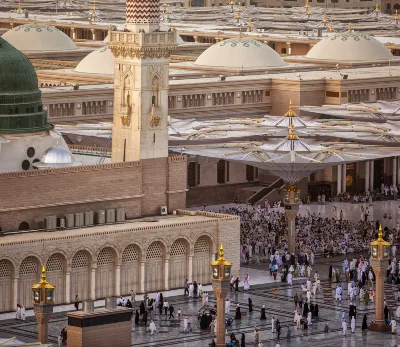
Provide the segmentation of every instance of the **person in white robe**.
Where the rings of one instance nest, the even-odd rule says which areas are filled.
[[[400,306],[398,306],[396,310],[396,314],[395,312],[397,318],[400,319]]]
[[[397,325],[396,320],[392,319],[390,323],[388,324],[391,326],[391,330],[392,334],[396,334],[397,329]]]
[[[249,274],[246,274],[244,281],[244,290],[246,291],[250,289],[249,280]]]
[[[310,312],[308,312],[307,318],[307,322],[308,326],[312,325],[312,313]]]
[[[208,300],[209,296],[208,298],[208,292],[206,292],[206,305],[208,305]]]
[[[151,334],[152,336],[156,330],[156,326],[153,320],[151,320],[150,323],[148,330],[150,330]]]
[[[206,306],[206,292],[203,292],[202,297],[202,306]]]
[[[198,296],[201,297],[202,297],[203,289],[203,287],[201,283],[200,283],[198,287]]]
[[[189,297],[193,297],[194,293],[194,288],[193,284],[190,284],[189,287]]]
[[[229,299],[227,297],[225,304],[225,313],[226,315],[230,314],[230,307],[231,303]]]
[[[307,293],[307,301],[310,305],[311,301],[311,291],[308,290]]]
[[[287,276],[287,281],[288,285],[292,286],[293,282],[293,275],[289,272]]]
[[[184,322],[184,332],[188,332],[188,319],[189,318],[185,317]]]
[[[25,312],[25,308],[22,304],[21,306],[21,320],[25,321],[25,316],[26,318]]]
[[[351,320],[351,332],[354,333],[355,331],[356,324],[354,315]]]
[[[345,336],[347,331],[347,324],[345,320],[343,320],[342,323],[342,335]]]
[[[335,291],[335,300],[337,301],[341,301],[342,297],[341,299],[342,293],[342,288],[339,286],[338,286]]]
[[[312,270],[311,266],[308,266],[307,269],[307,274],[309,278],[311,278],[311,274]]]
[[[275,320],[273,316],[271,319],[271,328],[273,330],[271,330],[273,334],[275,331]]]
[[[17,304],[16,319],[17,320],[21,320],[21,305],[19,304]]]

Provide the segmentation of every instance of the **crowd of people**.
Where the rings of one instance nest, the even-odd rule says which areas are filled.
[[[319,214],[307,212],[303,215],[298,214],[296,218],[296,251],[302,253],[324,254],[326,256],[337,254],[345,254],[349,252],[362,252],[369,249],[369,244],[377,235],[377,222],[365,220],[365,216],[369,212],[365,209],[360,209],[360,221],[356,222],[343,219],[343,211],[339,212],[338,218],[331,218],[323,217]],[[282,255],[288,247],[285,237],[287,233],[287,220],[284,212],[278,209],[267,209],[261,206],[241,205],[239,206],[221,207],[215,212],[237,215],[241,218],[240,238],[241,244],[241,257],[243,264],[253,257],[257,260],[263,257],[269,257],[277,251]],[[400,235],[398,227],[391,229],[386,227],[384,231],[384,237],[389,238],[393,241],[397,241]]]

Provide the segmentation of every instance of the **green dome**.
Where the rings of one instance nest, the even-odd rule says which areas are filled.
[[[15,133],[28,133],[44,131],[51,129],[52,125],[47,122],[47,112],[43,111],[41,97],[41,93],[38,87],[38,80],[34,69],[28,58],[5,40],[0,37],[0,134]]]

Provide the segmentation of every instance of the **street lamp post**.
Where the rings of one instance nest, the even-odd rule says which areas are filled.
[[[287,217],[288,223],[288,250],[290,254],[295,253],[296,244],[295,225],[295,221],[297,213],[299,209],[300,199],[300,189],[295,185],[289,185],[284,188],[284,197],[285,213]]]
[[[370,243],[371,249],[371,257],[370,262],[376,277],[375,304],[375,322],[368,327],[369,330],[383,332],[388,330],[388,326],[384,319],[384,282],[385,274],[387,266],[386,264],[390,257],[391,244],[382,239],[382,226],[380,226],[378,234],[378,239]]]
[[[225,338],[225,300],[230,288],[230,283],[231,271],[232,263],[225,260],[224,255],[222,243],[219,250],[219,259],[215,261],[211,262],[212,272],[212,284],[213,290],[215,294],[217,303],[217,340],[216,347],[226,347]]]
[[[37,319],[38,323],[38,339],[40,343],[44,344],[48,343],[48,323],[52,313],[53,313],[54,298],[54,294],[55,286],[51,284],[46,281],[46,271],[45,266],[42,266],[42,271],[41,280],[39,283],[32,286],[33,297],[34,307],[34,313]]]

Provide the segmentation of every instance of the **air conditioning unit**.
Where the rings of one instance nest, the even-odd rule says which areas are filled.
[[[162,206],[160,210],[161,215],[168,215],[168,207],[166,206]]]
[[[79,228],[84,226],[84,213],[82,212],[78,212],[80,213],[75,213],[75,227],[78,228]]]
[[[87,226],[93,226],[94,222],[94,215],[93,211],[88,211],[90,212],[85,212],[84,215],[84,225]]]
[[[57,227],[57,217],[55,216],[48,216],[44,218],[44,229],[47,231],[55,231]]]
[[[65,229],[66,227],[66,221],[64,217],[63,217],[59,219],[59,228],[61,229]]]
[[[125,212],[124,208],[117,208],[116,211],[116,221],[117,223],[121,223],[125,221]]]
[[[66,214],[65,216],[65,220],[66,228],[74,228],[75,226],[75,219],[74,221],[75,217],[74,214]]]
[[[95,217],[95,224],[100,225],[105,224],[105,210],[98,210],[97,212],[96,210]]]
[[[107,209],[106,212],[106,223],[108,224],[115,223],[115,209]]]

